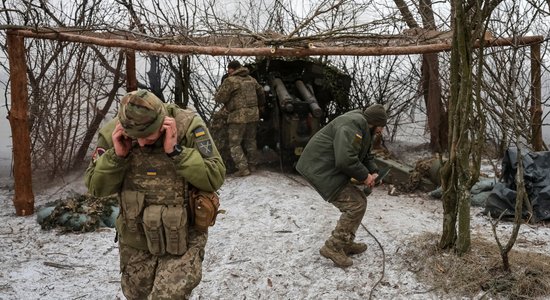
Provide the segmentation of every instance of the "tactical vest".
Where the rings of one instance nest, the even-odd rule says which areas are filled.
[[[238,82],[239,88],[235,96],[227,103],[229,112],[239,109],[256,107],[258,106],[256,90],[256,83],[254,79],[248,75],[244,77],[240,77]]]
[[[117,221],[120,242],[139,249],[146,250],[155,255],[163,255],[167,253],[175,255],[182,255],[187,249],[187,216],[186,185],[185,181],[177,175],[175,165],[171,158],[167,157],[162,147],[146,147],[142,148],[138,146],[133,148],[128,168],[121,192],[121,213]]]
[[[255,122],[259,120],[259,113],[256,89],[257,83],[252,77],[248,76],[243,77],[237,76],[231,76],[226,80],[231,80],[231,83],[238,85],[238,88],[231,97],[231,100],[224,104],[229,112],[227,119],[227,123],[244,123]]]

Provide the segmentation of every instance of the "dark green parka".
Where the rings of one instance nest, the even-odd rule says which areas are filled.
[[[369,129],[368,122],[362,110],[353,110],[336,118],[324,127],[312,137],[306,146],[296,166],[297,171],[307,179],[325,200],[332,201],[335,197],[344,187],[353,178],[361,182],[367,178],[369,173],[374,173],[378,171],[371,152],[372,133]]]

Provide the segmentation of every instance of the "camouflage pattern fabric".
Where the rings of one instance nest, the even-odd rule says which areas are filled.
[[[228,137],[230,153],[233,160],[238,170],[244,170],[249,168],[249,166],[255,167],[258,163],[258,153],[256,141],[257,122],[251,122],[253,123],[235,124],[229,124],[228,129]],[[246,156],[241,145],[243,143],[246,154]]]
[[[354,241],[356,233],[365,213],[367,205],[367,199],[363,192],[355,186],[351,184],[347,184],[331,203],[341,211],[341,215],[334,230],[332,232],[332,236],[327,241],[328,244],[333,244],[338,248],[342,248],[350,244]]]
[[[227,121],[228,114],[227,110],[222,108],[214,113],[208,126],[211,131],[213,140],[214,140],[226,167],[228,173],[234,172],[236,167],[231,157],[228,138]]]
[[[138,90],[126,94],[120,101],[119,115],[119,119],[122,125],[125,129],[128,136],[132,138],[141,138],[146,137],[157,131],[163,123],[166,112],[165,106],[163,102],[151,92],[144,90]]]
[[[242,123],[255,122],[259,121],[259,110],[258,106],[265,101],[265,95],[262,87],[253,77],[249,76],[249,69],[242,67],[233,72],[232,74],[223,81],[214,98],[216,102],[223,103],[225,108],[228,112],[227,123]]]
[[[177,170],[172,159],[165,154],[162,145],[154,145],[141,148],[139,147],[134,147],[129,158],[129,164],[122,190],[142,191],[145,195],[145,201],[146,205],[156,204],[165,205],[172,205],[183,204],[184,194],[184,179],[177,176]],[[160,140],[156,143],[161,144]]]
[[[114,222],[115,218],[118,213],[118,198],[116,195],[104,197],[95,197],[90,195],[74,194],[72,196],[49,203],[37,211],[37,220],[43,230],[48,230],[54,228],[60,228],[62,232],[91,232],[100,227],[114,227]]]
[[[128,157],[118,157],[113,148],[112,133],[119,119],[115,118],[104,126],[99,133],[97,149],[102,149],[90,163],[86,171],[85,182],[89,192],[96,196],[119,194],[121,201],[121,213],[117,219],[116,224],[119,240],[123,291],[127,299],[183,299],[188,297],[194,287],[199,284],[202,272],[201,268],[207,236],[203,234],[196,234],[188,222],[179,222],[176,229],[186,236],[186,251],[181,255],[174,255],[155,250],[158,245],[165,245],[168,252],[168,243],[164,244],[162,238],[151,238],[152,228],[158,231],[156,225],[166,226],[164,211],[182,219],[185,211],[180,208],[188,206],[184,194],[184,181],[203,191],[213,192],[219,189],[225,179],[225,167],[206,126],[201,118],[191,111],[181,109],[174,105],[165,105],[164,109],[176,122],[179,143],[183,150],[179,155],[167,157],[163,147],[164,135],[153,144],[141,148],[135,141]],[[145,231],[145,220],[148,220],[149,229]],[[154,255],[150,252],[166,254]],[[148,239],[144,232],[150,233]],[[161,232],[157,237],[164,236]]]
[[[157,300],[168,299],[189,299],[192,290],[200,283],[202,276],[202,262],[204,258],[204,250],[207,240],[207,234],[198,232],[194,230],[190,230],[189,243],[189,248],[186,253],[182,256],[167,255],[163,256],[155,256],[146,251],[120,244],[120,267],[122,275],[121,284],[124,295],[129,300],[153,299]]]
[[[144,196],[144,205],[141,209],[150,205],[167,205],[168,207],[178,205],[187,205],[184,202],[184,179],[177,176],[177,170],[171,158],[167,157],[159,140],[156,144],[141,148],[138,146],[133,148],[128,159],[128,168],[122,188],[121,201],[121,218],[127,213],[125,210],[125,192],[133,192],[137,191]],[[117,228],[120,243],[125,244],[138,249],[147,250],[148,248],[144,232],[139,223],[137,231],[132,232],[127,224],[117,222]],[[138,217],[142,218],[142,214]]]
[[[408,182],[398,185],[399,189],[404,192],[412,192],[416,190],[420,185],[422,178],[426,177],[429,178],[430,176],[430,172],[434,164],[440,161],[436,158],[429,158],[423,159],[417,161],[414,169],[409,175]]]

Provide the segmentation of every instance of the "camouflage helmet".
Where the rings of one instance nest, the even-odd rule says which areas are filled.
[[[138,90],[127,93],[121,100],[118,116],[119,120],[127,135],[132,138],[144,138],[159,130],[163,123],[165,117],[167,113],[163,102],[156,96],[152,92],[144,90]]]

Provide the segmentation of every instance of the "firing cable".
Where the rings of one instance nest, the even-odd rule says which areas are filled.
[[[361,225],[366,231],[376,242],[379,246],[381,250],[382,254],[382,273],[381,277],[374,285],[371,290],[369,294],[369,300],[372,299],[372,295],[377,285],[381,282],[385,275],[385,252],[383,247],[379,241],[367,228],[363,223],[360,223]]]

